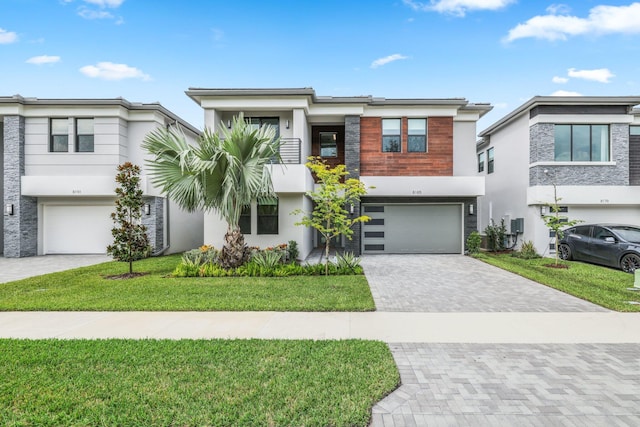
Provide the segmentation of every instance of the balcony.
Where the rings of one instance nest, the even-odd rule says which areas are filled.
[[[281,145],[280,148],[280,152],[281,162],[275,162],[273,163],[294,164],[302,164],[301,151],[301,138],[280,138]]]

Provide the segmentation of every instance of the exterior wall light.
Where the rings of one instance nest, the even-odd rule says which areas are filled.
[[[286,129],[289,129],[290,127],[290,122],[288,119],[285,121],[285,125]]]
[[[231,120],[227,120],[227,128],[230,129],[231,129]]]
[[[541,205],[540,208],[540,215],[543,216],[547,214],[547,206],[543,205]]]
[[[146,215],[150,215],[151,213],[151,208],[150,204],[146,203],[148,204],[144,204],[144,214]]]
[[[469,208],[468,209],[469,215],[474,215],[474,206],[473,204],[469,204]]]
[[[14,205],[12,204],[6,204],[5,207],[5,211],[6,215],[14,215]]]

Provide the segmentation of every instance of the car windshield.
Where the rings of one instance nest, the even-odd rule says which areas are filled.
[[[640,228],[630,227],[611,227],[611,229],[617,233],[620,237],[629,242],[640,243]]]

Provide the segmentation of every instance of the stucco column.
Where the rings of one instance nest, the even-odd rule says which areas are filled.
[[[37,199],[33,197],[26,197],[21,195],[21,178],[25,172],[25,118],[21,116],[5,116],[4,121],[4,203],[3,207],[4,215],[4,257],[24,257],[37,255],[37,238],[38,232]],[[13,214],[9,215],[6,210],[7,205],[13,205]]]

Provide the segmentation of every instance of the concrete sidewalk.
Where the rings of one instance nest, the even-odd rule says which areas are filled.
[[[65,338],[156,338],[179,339],[183,338],[338,339],[370,339],[393,343],[533,343],[640,343],[640,313],[597,312],[559,313],[411,313],[389,312],[348,313],[286,312],[0,312],[0,338]]]

